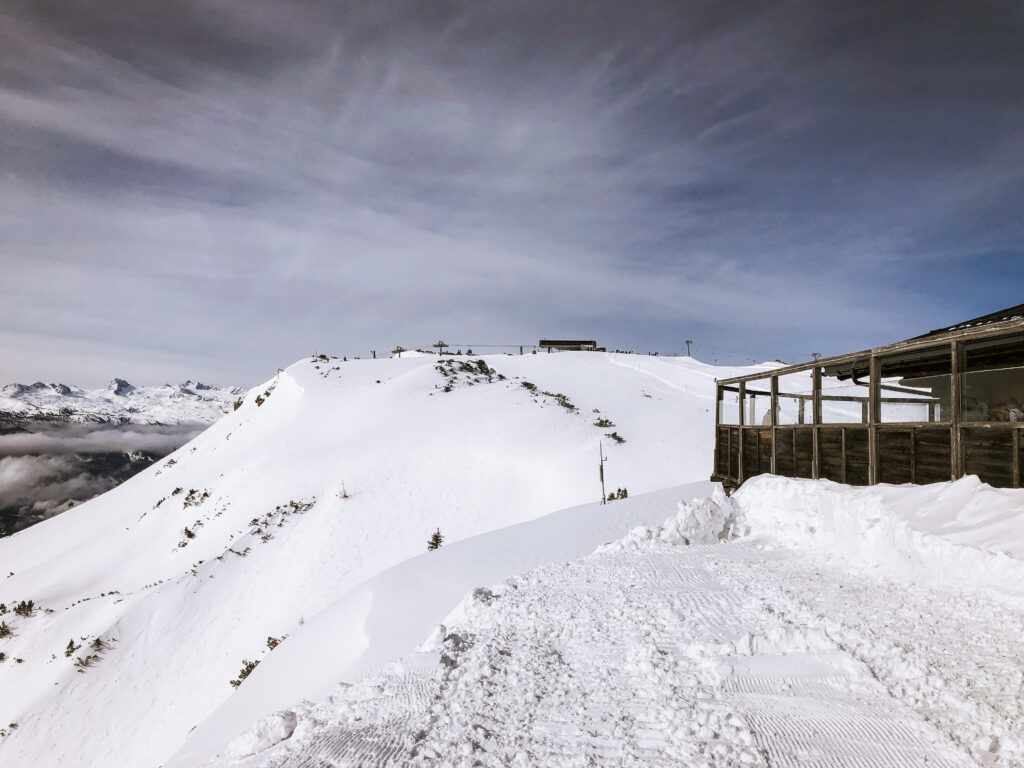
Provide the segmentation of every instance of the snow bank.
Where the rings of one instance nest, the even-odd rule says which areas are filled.
[[[569,561],[585,555],[639,523],[653,524],[681,498],[695,498],[712,491],[712,483],[701,482],[605,504],[591,504],[563,510],[536,520],[480,535],[420,555],[385,571],[348,593],[293,634],[251,674],[239,691],[197,728],[183,748],[164,768],[197,767],[255,721],[267,717],[229,746],[233,756],[259,751],[271,743],[281,724],[272,713],[305,700],[325,699],[340,682],[354,683],[363,673],[411,652],[466,595],[481,584],[493,584],[511,575],[551,563]],[[695,502],[696,508],[710,507],[706,500]]]
[[[881,570],[889,575],[910,580],[926,580],[958,588],[1024,596],[1024,490],[992,488],[972,475],[956,481],[922,486],[895,486],[849,487],[825,480],[802,480],[765,475],[748,480],[732,497],[737,513],[753,534],[763,535],[790,546],[816,549],[828,558],[839,558],[864,568]]]
[[[633,529],[623,538],[598,548],[598,552],[605,552],[642,549],[651,541],[674,545],[711,544],[731,538],[737,532],[736,509],[732,502],[724,493],[721,486],[717,486],[712,496],[708,498],[679,501],[676,515],[655,527],[639,526]]]

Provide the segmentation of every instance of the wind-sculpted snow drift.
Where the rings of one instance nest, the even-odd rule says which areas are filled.
[[[598,499],[598,441],[606,439],[608,488],[628,488],[630,496],[708,477],[710,470],[715,378],[738,372],[683,359],[571,353],[477,358],[344,361],[324,356],[303,360],[246,394],[243,404],[172,455],[107,493],[0,542],[0,600],[10,635],[0,638],[0,722],[17,724],[0,735],[0,765],[160,766],[181,746],[189,732],[226,699],[245,693],[254,665],[280,652],[325,609],[373,576],[424,551],[428,537],[440,527],[448,547],[468,537]],[[613,430],[626,440],[621,444],[604,437]]]

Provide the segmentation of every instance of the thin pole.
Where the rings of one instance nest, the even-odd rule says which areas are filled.
[[[604,468],[604,463],[606,459],[603,455],[603,441],[599,441],[599,457],[600,455],[599,471],[602,491],[601,494],[601,503],[603,506],[606,502]]]
[[[690,345],[695,342],[692,341],[694,340],[685,340],[684,343],[686,344],[687,348],[687,357],[691,356],[690,353]]]

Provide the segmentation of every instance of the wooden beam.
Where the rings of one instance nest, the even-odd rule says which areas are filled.
[[[820,476],[820,462],[821,456],[819,426],[822,421],[822,405],[821,396],[822,379],[820,367],[815,367],[812,371],[812,421],[814,425],[812,433],[812,477],[817,480]]]
[[[770,422],[772,429],[771,458],[770,465],[770,470],[773,475],[777,473],[776,465],[777,457],[777,443],[778,435],[777,431],[778,423],[778,376],[772,376],[770,382],[770,401],[771,417]]]
[[[738,485],[742,485],[745,479],[743,450],[744,446],[745,404],[746,382],[739,382],[739,420],[738,460],[737,479]]]
[[[880,410],[881,404],[880,392],[881,376],[881,359],[872,355],[870,362],[869,409],[869,437],[868,450],[869,458],[868,477],[869,485],[878,484],[879,453],[878,444],[878,425],[881,421],[881,414]]]
[[[958,479],[964,475],[965,461],[963,450],[962,431],[960,425],[962,418],[962,395],[963,373],[965,366],[965,356],[964,345],[962,341],[952,341],[951,347],[951,479]]]
[[[847,432],[846,427],[841,427],[841,470],[840,477],[843,484],[847,483],[847,470],[846,466],[847,460],[846,454],[847,450],[846,436]]]
[[[1014,488],[1019,488],[1021,483],[1020,470],[1020,441],[1021,429],[1013,429],[1012,456],[1013,463],[1012,470],[1012,484]]]

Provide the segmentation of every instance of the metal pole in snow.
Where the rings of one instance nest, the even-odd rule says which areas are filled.
[[[603,455],[603,441],[599,441],[599,454],[600,456],[599,471],[602,490],[601,499],[601,503],[603,506],[606,502],[605,486],[604,469],[603,465],[606,459]]]

